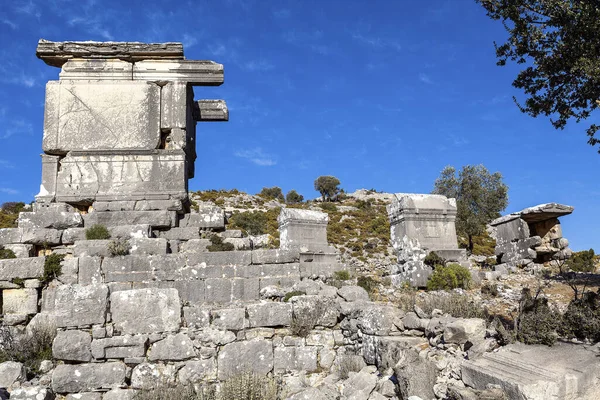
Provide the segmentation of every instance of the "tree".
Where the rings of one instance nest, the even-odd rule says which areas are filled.
[[[323,201],[330,200],[334,197],[340,192],[340,187],[339,189],[340,181],[336,177],[332,176],[319,176],[314,182],[314,186],[315,190],[319,191],[322,197]]]
[[[268,188],[264,187],[258,195],[266,199],[276,199],[282,202],[285,200],[282,192],[281,188],[280,188],[276,186],[274,187]]]
[[[293,204],[302,203],[304,199],[303,195],[298,194],[295,190],[290,190],[286,195],[285,201],[289,204]]]
[[[495,44],[498,65],[504,66],[508,60],[521,64],[529,62],[528,66],[519,73],[513,82],[513,86],[524,91],[528,97],[522,105],[513,98],[521,111],[535,117],[542,115],[550,117],[552,125],[557,129],[563,129],[571,118],[578,122],[588,118],[600,105],[600,3],[596,0],[475,0],[485,8],[489,17],[495,20],[501,20],[509,34],[508,40],[502,45]],[[593,146],[600,142],[595,136],[600,126],[592,123],[587,130],[588,143]]]
[[[483,233],[487,223],[500,216],[500,212],[504,210],[508,203],[508,188],[502,181],[502,175],[498,172],[492,174],[482,165],[472,166],[468,165],[463,167],[457,177],[455,167],[449,166],[444,168],[439,177],[435,182],[433,193],[456,199],[457,205],[456,227],[458,235],[468,238],[468,251],[473,252],[473,237]]]

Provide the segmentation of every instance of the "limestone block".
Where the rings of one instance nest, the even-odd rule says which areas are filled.
[[[340,308],[335,299],[314,295],[308,295],[304,296],[296,296],[291,298],[290,301],[293,306],[293,315],[304,319],[308,319],[314,322],[317,326],[333,327],[336,324],[340,315]]]
[[[68,228],[63,231],[62,236],[62,244],[66,245],[75,243],[75,241],[82,240],[86,240],[86,228]]]
[[[335,272],[344,268],[337,261],[338,253],[308,253],[300,252],[300,276],[303,277],[314,278],[319,277],[324,278],[328,278],[333,276]]]
[[[187,198],[186,185],[186,156],[182,150],[155,150],[138,154],[122,154],[78,152],[71,152],[61,160],[61,168],[57,176],[56,200],[60,201],[73,202],[85,200],[109,201],[155,199],[183,199]],[[136,211],[108,212],[103,217],[95,221],[91,215],[105,214],[104,212],[92,212],[83,217],[85,226],[101,223],[106,226],[148,224],[158,227],[171,227],[172,223],[165,224],[159,216],[168,213],[165,209],[162,214],[158,211]]]
[[[36,212],[22,212],[20,213],[17,221],[19,228],[28,228],[32,229],[41,228],[64,229],[83,226],[83,220],[81,214],[77,212],[67,212],[45,211],[38,211]]]
[[[176,281],[160,281],[158,287],[165,288],[173,288],[177,289],[182,302],[186,304],[194,305],[199,304],[203,304],[205,300],[205,282],[202,280],[180,280]]]
[[[28,258],[32,256],[33,256],[33,245],[29,244],[7,244],[3,246],[5,249],[12,250],[16,257],[19,258]]]
[[[260,279],[256,278],[244,279],[246,278],[235,278],[231,280],[231,297],[232,301],[242,301],[246,302],[258,300],[260,297]]]
[[[172,60],[158,60],[152,59],[138,62],[135,63],[133,69],[133,80],[161,81],[159,80],[168,81],[186,82],[191,85],[219,85],[223,83],[223,65],[212,61],[182,60],[170,61]]]
[[[373,374],[368,369],[364,369],[351,375],[345,382],[342,392],[347,398],[375,400],[370,395],[373,391],[377,383],[377,375]]]
[[[108,247],[111,241],[112,240],[79,240],[75,242],[73,249],[73,253],[74,257],[111,257]]]
[[[208,252],[207,248],[211,243],[209,239],[201,239],[197,238],[195,239],[191,239],[186,242],[180,244],[179,253],[199,253]],[[185,230],[191,229],[199,231],[199,228],[177,228],[180,229],[187,229]]]
[[[281,212],[278,219],[280,234],[280,248],[285,250],[320,251],[327,248],[327,225],[329,218],[327,214],[322,212],[307,210],[282,208]]]
[[[10,281],[16,278],[26,279],[29,278],[38,278],[43,275],[44,267],[45,257],[31,257],[33,258],[21,259],[6,259],[0,260],[0,280],[5,281]]]
[[[288,250],[272,249],[262,249],[258,250],[254,250],[252,253],[252,264],[276,264],[291,263],[298,262],[299,258],[299,255],[297,251]]]
[[[192,266],[204,263],[209,266],[246,266],[251,265],[252,259],[252,251],[223,251],[221,252],[193,253],[186,255],[187,265]]]
[[[233,229],[228,229],[220,233],[223,238],[242,238],[242,232],[241,230]]]
[[[102,399],[105,400],[134,400],[138,394],[138,390],[128,389],[113,389],[104,393]]]
[[[133,255],[160,255],[167,254],[168,244],[166,239],[158,238],[133,238],[129,240],[131,245],[130,254]]]
[[[93,211],[97,212],[116,211],[134,211],[135,206],[137,201],[129,200],[121,200],[119,201],[94,201],[92,207]]]
[[[216,360],[213,358],[196,361],[189,361],[178,371],[178,381],[184,385],[202,383],[207,381],[216,379],[217,373],[217,369]]]
[[[136,389],[149,390],[158,387],[162,387],[170,385],[174,385],[176,376],[177,368],[175,365],[154,364],[146,363],[141,363],[133,369],[131,377],[131,388]]]
[[[24,365],[18,362],[12,361],[7,361],[0,364],[0,388],[7,388],[12,387],[13,384],[17,382],[22,382],[26,381],[26,371]]]
[[[124,334],[130,334],[164,332],[178,331],[181,323],[181,305],[179,296],[176,289],[167,289],[152,288],[148,289],[137,289],[116,292],[111,294],[110,299],[112,317],[116,330]]]
[[[21,243],[22,236],[23,230],[18,228],[2,228],[0,231],[0,245],[3,245]]]
[[[167,228],[172,225],[175,212],[169,211],[118,211],[116,212],[95,212],[86,214],[84,218],[86,226],[90,226],[98,224],[103,225],[108,227],[112,226],[133,225],[148,225],[154,228]],[[142,237],[144,232],[142,229]]]
[[[100,284],[104,282],[103,278],[102,267],[101,269],[102,261],[102,257],[79,257],[78,282],[81,285],[85,285]],[[107,264],[109,260],[114,260],[111,258],[104,260]]]
[[[283,373],[291,371],[303,371],[309,373],[317,370],[318,351],[318,347],[275,347],[273,357],[274,373]]]
[[[171,199],[167,200],[139,200],[135,202],[134,211],[142,211],[163,210],[183,212],[183,205],[181,199]]]
[[[522,240],[528,238],[530,235],[530,230],[528,224],[523,220],[519,218],[516,218],[496,226],[497,230],[497,243],[509,243],[518,240]]]
[[[70,394],[67,395],[65,400],[103,400],[102,393],[98,392],[82,392],[84,393]]]
[[[183,361],[192,358],[196,356],[194,345],[186,333],[180,333],[179,334],[166,336],[166,338],[155,343],[151,346],[149,355],[148,357],[149,361]]]
[[[271,341],[260,339],[254,339],[249,341],[237,342],[231,343],[223,346],[219,352],[217,361],[218,369],[218,379],[223,380],[241,373],[246,372],[254,373],[258,375],[265,375],[272,371],[273,367],[273,346]]]
[[[292,305],[289,303],[279,303],[270,302],[251,305],[247,307],[248,318],[250,327],[290,326],[292,315]]]
[[[486,323],[484,319],[472,318],[470,319],[458,319],[445,326],[443,334],[444,341],[447,343],[465,344],[467,341],[473,344],[485,340],[486,328]]]
[[[437,374],[437,369],[435,363],[420,357],[416,351],[412,349],[402,349],[397,356],[398,360],[396,365],[393,367],[395,375],[398,380],[398,388],[402,398],[409,398],[409,396],[418,396],[424,399],[431,399],[436,397],[433,391],[433,387],[436,382]]]
[[[91,335],[85,332],[76,330],[70,330],[66,331],[59,331],[53,342],[52,350],[52,354],[55,359],[67,361],[82,362],[90,362],[92,357],[91,352]]]
[[[402,319],[404,316],[404,312],[396,307],[386,305],[372,304],[374,305],[364,308],[358,320],[358,326],[364,333],[372,335],[385,336],[398,331],[397,326],[402,324]]]
[[[428,344],[427,339],[423,337],[405,336],[377,336],[365,335],[363,338],[363,355],[365,360],[370,364],[374,364],[384,368],[393,368],[399,360],[399,355],[405,349],[412,348]]]
[[[235,266],[235,277],[240,278],[259,278],[264,275],[263,270],[263,265],[250,265],[248,266]]]
[[[44,135],[42,147],[45,152],[51,154],[64,154],[70,151],[92,151],[116,149],[139,150],[155,150],[160,142],[160,87],[156,84],[148,82],[120,81],[77,81],[61,80],[48,82],[46,88],[46,105],[44,121]]]
[[[332,332],[328,330],[313,330],[306,336],[305,341],[308,346],[321,346],[330,348],[335,345],[334,337]]]
[[[241,330],[247,327],[247,322],[245,318],[246,313],[244,308],[233,308],[229,309],[212,310],[212,325],[220,329],[232,330],[236,331]]]
[[[10,400],[51,400],[55,399],[54,393],[50,389],[46,387],[40,386],[28,386],[14,389],[11,393]]]
[[[35,228],[22,228],[21,242],[25,244],[30,244],[42,246],[52,246],[61,244],[62,231],[53,229]]]
[[[55,393],[74,393],[104,389],[108,389],[125,384],[126,368],[125,364],[118,362],[109,362],[102,364],[95,363],[91,364],[59,364],[54,370],[52,376],[52,388]]]
[[[196,334],[196,341],[206,346],[212,346],[217,345],[219,346],[228,344],[236,341],[236,334],[230,331],[226,331],[209,327],[204,329]]]
[[[44,291],[42,305],[42,311],[51,315],[54,319],[56,327],[85,327],[89,325],[100,324],[104,324],[106,320],[107,307],[108,301],[108,287],[105,285],[98,284],[89,286],[73,285],[64,285],[48,288]]]
[[[361,287],[357,286],[342,286],[336,293],[345,300],[350,302],[357,301],[369,301],[369,296],[365,289]]]
[[[229,114],[227,106],[225,100],[199,100],[194,103],[194,117],[195,121],[229,121]]]
[[[205,301],[208,303],[226,304],[231,302],[231,298],[232,288],[231,290],[232,283],[230,279],[217,278],[215,279],[206,279],[205,284],[206,284],[205,297]]]
[[[161,128],[185,128],[187,119],[187,99],[188,95],[186,82],[170,82],[161,88]]]
[[[3,314],[20,314],[24,315],[31,314],[36,314],[38,311],[38,294],[36,289],[30,288],[24,288],[22,289],[7,289],[2,291],[2,310]]]
[[[205,308],[201,306],[196,305],[194,306],[183,306],[183,313],[186,326],[192,328],[200,328],[207,327],[210,323],[210,312]]]
[[[196,240],[200,240],[200,228],[195,227],[187,228],[178,227],[176,228],[172,228],[166,231],[156,231],[155,233],[157,237],[162,238],[169,240],[180,240],[185,241]],[[202,239],[205,243],[210,244],[210,241],[207,239]],[[188,248],[187,251],[193,250]]]
[[[215,206],[204,206],[199,209],[198,213],[185,214],[179,221],[179,226],[182,227],[224,229],[225,224],[224,221],[224,214],[222,208]]]
[[[146,347],[148,339],[148,335],[124,335],[120,336],[115,336],[108,338],[104,338],[94,339],[91,344],[92,355],[96,360],[105,359],[122,359],[136,357],[144,357],[146,354]]]

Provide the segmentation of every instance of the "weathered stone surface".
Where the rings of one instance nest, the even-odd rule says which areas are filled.
[[[377,383],[377,376],[369,371],[369,368],[362,368],[364,369],[357,373],[351,373],[349,378],[345,382],[344,388],[342,392],[347,398],[356,400],[363,399],[370,399],[370,395]]]
[[[7,388],[12,387],[13,384],[17,382],[22,382],[26,381],[26,371],[24,367],[21,363],[13,361],[7,361],[0,364],[0,388]]]
[[[250,327],[260,327],[283,326],[289,326],[292,318],[292,305],[289,303],[281,303],[267,302],[259,304],[249,305],[246,310],[247,310],[248,318]]]
[[[221,252],[196,253],[186,254],[187,265],[192,266],[198,265],[203,263],[209,266],[244,266],[251,265],[252,259],[252,251],[223,251]]]
[[[363,338],[363,358],[370,364],[376,365],[381,369],[392,368],[399,362],[400,356],[405,349],[413,348],[416,346],[421,346],[427,343],[427,339],[423,337],[403,336],[377,336],[365,335]]]
[[[310,252],[301,252],[299,256],[300,258],[300,276],[304,278],[328,278],[333,276],[335,272],[342,269],[342,265],[338,263],[338,252],[330,252],[336,249],[330,249],[325,252],[316,253]]]
[[[55,396],[49,388],[41,386],[28,386],[14,389],[11,393],[10,400],[51,400],[55,399]]]
[[[393,306],[373,304],[363,309],[358,320],[358,326],[362,332],[371,335],[386,336],[393,332],[398,331],[397,325],[400,324],[404,316],[404,312],[398,308]]]
[[[133,68],[133,76],[135,80],[161,81],[159,80],[185,82],[191,85],[208,86],[219,85],[223,83],[223,65],[212,61],[196,60],[179,60],[175,61],[161,60],[147,60],[136,62]]]
[[[486,324],[485,320],[476,318],[470,319],[458,319],[445,326],[443,334],[444,341],[447,343],[465,344],[467,342],[474,344],[484,340],[486,332]]]
[[[228,309],[212,310],[212,325],[221,329],[224,329],[237,331],[243,329],[248,326],[245,318],[246,312],[244,308],[232,308]]]
[[[148,390],[159,387],[163,387],[169,385],[173,385],[175,382],[176,373],[177,369],[175,365],[154,364],[148,363],[141,363],[133,369],[131,377],[131,387],[134,389]]]
[[[294,263],[299,261],[299,255],[297,251],[290,250],[272,249],[261,249],[252,251],[252,264],[260,265],[265,264],[275,264]]]
[[[30,244],[42,246],[50,246],[57,245],[61,244],[62,231],[53,229],[35,228],[24,228],[21,230],[22,234],[20,240],[23,244]]]
[[[2,310],[3,314],[20,314],[24,315],[31,314],[36,314],[38,311],[38,294],[36,289],[32,288],[23,288],[21,289],[7,289],[2,291]]]
[[[149,361],[183,361],[192,358],[196,356],[193,343],[185,333],[179,333],[179,334],[167,336],[166,338],[153,344],[150,349]]]
[[[84,393],[70,394],[67,395],[65,400],[103,400],[102,393],[98,392],[82,392]]]
[[[80,327],[97,324],[104,324],[106,320],[107,307],[108,303],[108,286],[99,284],[86,286],[76,285],[64,285],[53,288],[49,288],[44,291],[42,305],[42,311],[52,316],[57,327]]]
[[[231,343],[226,345],[219,351],[217,364],[218,366],[218,379],[223,380],[229,377],[237,375],[243,372],[251,372],[260,375],[265,375],[273,369],[273,347],[271,341],[260,339],[255,339],[248,341]]]
[[[104,212],[95,212],[84,215],[85,225],[87,226],[99,224],[109,227],[123,225],[148,225],[154,228],[168,228],[174,225],[175,211],[158,210],[160,211],[126,211]],[[136,190],[132,188],[132,193]],[[155,166],[150,167],[155,169]]]
[[[191,239],[186,242],[181,244],[179,248],[179,253],[199,253],[208,252],[208,247],[211,243],[209,239]],[[181,229],[186,229],[186,230],[190,229],[198,231],[200,228],[178,228]]]
[[[152,288],[150,289],[140,289],[128,290],[112,293],[110,297],[111,305],[111,311],[115,329],[124,334],[129,334],[163,332],[177,331],[181,323],[181,307],[179,295],[176,289],[164,289]]]
[[[199,100],[194,103],[194,114],[193,114],[195,121],[229,121],[229,114],[227,106],[224,100]]]
[[[213,358],[196,361],[189,361],[178,371],[178,381],[183,384],[187,384],[202,383],[208,380],[216,379],[217,373],[217,369],[216,360]]]
[[[308,295],[304,296],[296,296],[291,298],[290,301],[293,306],[293,315],[304,320],[309,320],[318,326],[332,327],[336,324],[340,313],[339,305],[334,298],[330,298],[314,295]]]
[[[0,260],[0,280],[6,281],[10,281],[16,278],[26,279],[29,278],[38,278],[42,276],[43,272],[45,257],[32,257],[34,258],[20,259],[6,259]]]
[[[365,289],[361,287],[357,286],[342,286],[337,292],[340,297],[347,301],[369,301],[369,296]]]
[[[437,374],[437,369],[434,363],[428,360],[419,357],[418,353],[412,349],[403,349],[398,356],[398,361],[394,368],[394,372],[398,382],[398,387],[402,398],[408,398],[411,396],[417,396],[426,399],[430,399],[435,398],[433,387],[436,382]]]
[[[274,350],[274,373],[283,373],[291,371],[303,371],[309,373],[317,370],[318,351],[318,347],[309,347],[304,346],[300,347],[276,347]]]
[[[79,257],[78,278],[78,283],[81,285],[85,285],[100,284],[104,282],[103,279],[102,267],[103,259],[100,257]],[[113,259],[109,258],[104,260],[104,262],[108,264],[109,259],[111,262]]]
[[[242,236],[242,231],[238,229],[228,229],[220,233],[223,238],[241,238]]]
[[[134,357],[144,357],[146,353],[146,346],[148,339],[147,335],[124,335],[122,336],[115,336],[108,338],[104,338],[94,339],[91,344],[92,356],[96,359],[122,359]]]
[[[222,208],[215,206],[204,206],[199,209],[198,213],[185,214],[179,221],[179,227],[188,228],[215,228],[224,229],[225,224],[224,221],[224,214]]]
[[[121,239],[140,238],[147,238],[152,237],[152,230],[150,225],[146,224],[139,224],[135,225],[121,225],[117,226],[107,227],[112,239],[116,239],[121,238]]]
[[[67,331],[59,331],[53,342],[52,350],[52,354],[55,359],[67,361],[83,362],[87,362],[91,361],[91,335],[85,332],[76,330],[69,330]]]
[[[28,258],[32,256],[33,254],[33,245],[27,244],[7,244],[3,246],[6,249],[13,251],[13,252],[17,258]]]
[[[167,200],[139,200],[135,202],[134,210],[138,211],[165,210],[183,212],[183,205],[181,200],[177,199],[171,199]]]
[[[130,254],[133,255],[158,255],[167,254],[168,243],[166,239],[158,238],[133,238],[129,240],[131,245]]]
[[[138,391],[130,389],[113,389],[105,393],[104,392],[102,399],[105,400],[134,400],[137,395]]]
[[[20,213],[17,221],[19,228],[25,228],[34,229],[41,228],[64,229],[82,226],[83,222],[82,216],[77,212],[40,211],[35,212],[22,212]]]
[[[207,327],[210,323],[210,312],[206,308],[201,306],[195,305],[196,306],[183,307],[183,311],[185,323],[187,327],[194,328],[200,328]]]
[[[55,393],[73,393],[113,388],[123,385],[125,381],[126,371],[126,365],[120,362],[109,362],[102,364],[74,364],[76,365],[64,364],[58,365],[54,370],[52,376],[52,388]]]
[[[593,399],[598,393],[585,393],[594,386],[600,370],[600,365],[597,361],[596,353],[582,346],[564,343],[560,343],[552,347],[536,345],[511,344],[494,353],[487,353],[473,361],[466,361],[461,368],[463,382],[469,386],[479,389],[484,389],[490,384],[498,385],[502,388],[509,398],[538,400],[547,399]]]
[[[111,240],[79,240],[75,242],[73,249],[73,253],[74,257],[110,257],[111,255],[108,247],[111,241]]]
[[[328,214],[317,211],[288,208],[282,208],[278,219],[280,234],[280,248],[284,250],[319,251],[328,250],[327,237],[327,224],[329,220]]]
[[[64,284],[78,284],[79,262],[79,258],[70,257],[72,258],[66,258],[61,261],[61,274],[57,278],[58,281]]]
[[[2,228],[0,231],[0,245],[4,245],[14,243],[20,243],[22,238],[23,229],[15,228]]]
[[[196,227],[183,228],[182,226],[177,228],[172,228],[166,231],[159,231],[155,232],[157,237],[162,238],[169,240],[182,240],[186,241],[195,240],[200,240],[200,228]],[[202,239],[208,241],[208,239]]]

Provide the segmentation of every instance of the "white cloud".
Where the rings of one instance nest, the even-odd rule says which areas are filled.
[[[396,40],[375,36],[371,36],[363,34],[359,32],[352,33],[352,38],[358,42],[364,45],[377,49],[385,49],[387,48],[399,51],[403,48]]]
[[[19,191],[11,188],[0,187],[0,192],[11,195],[14,195],[19,193]]]
[[[182,41],[184,48],[188,49],[198,43],[198,41],[197,37],[185,33],[184,35],[183,33],[183,39]]]
[[[255,164],[259,166],[272,166],[276,164],[276,162],[271,155],[265,154],[260,147],[256,147],[256,148],[244,150],[237,151],[234,156],[246,159]]]
[[[11,29],[16,30],[18,27],[18,25],[14,22],[10,20],[3,18],[0,22],[2,22],[4,24],[8,25]]]
[[[33,126],[31,123],[21,119],[16,120],[8,121],[4,123],[4,130],[0,130],[0,139],[6,139],[12,136],[17,134],[22,135],[31,135],[33,132]]]
[[[16,167],[10,162],[6,160],[0,159],[0,169],[12,169]]]
[[[268,71],[274,69],[274,65],[267,61],[262,59],[258,60],[253,60],[245,63],[242,67],[247,70],[250,71]]]
[[[424,83],[426,84],[430,84],[430,85],[434,83],[428,75],[424,73],[419,73],[419,80]]]

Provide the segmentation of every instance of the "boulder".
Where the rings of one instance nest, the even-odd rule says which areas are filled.
[[[166,338],[155,343],[150,347],[149,361],[181,361],[196,357],[194,346],[187,334],[183,333],[178,333],[180,334],[166,336]]]
[[[361,287],[357,286],[344,286],[337,290],[337,294],[345,300],[350,302],[362,300],[365,301],[369,301],[369,296],[365,289]]]
[[[52,388],[55,393],[74,393],[98,390],[101,389],[109,389],[123,385],[125,383],[126,371],[126,365],[120,362],[109,362],[101,364],[96,363],[86,364],[60,364],[54,370],[52,376]]]
[[[485,340],[486,328],[486,323],[484,319],[472,318],[470,319],[457,319],[450,323],[444,328],[443,335],[444,341],[447,343],[454,343],[463,345],[468,342],[472,344]]]
[[[260,375],[265,375],[273,370],[273,346],[271,341],[260,339],[254,339],[249,341],[237,342],[231,343],[226,345],[219,351],[217,364],[218,366],[218,379],[223,380],[235,375],[245,372],[251,372]]]
[[[179,329],[181,322],[181,304],[177,289],[168,289],[150,288],[148,289],[141,289],[127,290],[111,293],[110,300],[112,317],[114,324],[116,330],[124,334],[137,334],[161,332],[173,332]]]
[[[429,399],[436,398],[433,389],[437,379],[437,369],[435,364],[428,360],[421,358],[415,350],[411,349],[401,349],[398,355],[398,363],[393,367],[394,373],[398,382],[398,387],[402,398],[409,398],[409,396],[418,396],[425,399]]]
[[[15,383],[20,383],[26,381],[26,371],[24,367],[21,363],[13,361],[7,361],[0,364],[0,388],[7,388],[11,387]]]
[[[59,331],[53,342],[52,351],[52,355],[55,359],[59,360],[79,362],[87,362],[91,361],[91,341],[92,339],[90,334],[82,331],[74,330],[69,330],[67,331]]]

